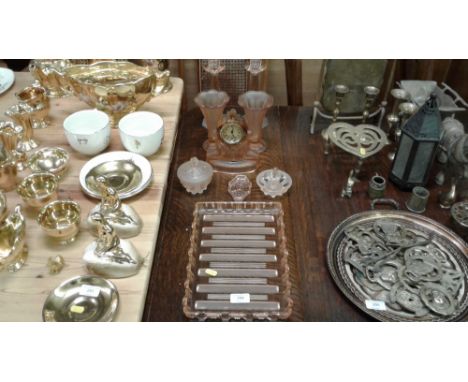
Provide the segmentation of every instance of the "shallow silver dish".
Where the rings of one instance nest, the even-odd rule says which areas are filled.
[[[102,154],[92,159],[85,164],[81,170],[79,176],[80,184],[86,194],[96,198],[101,198],[101,193],[96,178],[103,175],[108,181],[110,186],[116,190],[121,200],[136,195],[142,191],[151,183],[152,177],[152,168],[150,162],[144,157],[138,154],[125,151],[115,151]]]
[[[462,320],[468,311],[468,250],[463,240],[450,230],[435,221],[420,215],[402,211],[377,210],[359,213],[351,216],[338,225],[329,239],[327,251],[327,262],[330,273],[339,288],[355,305],[368,314],[381,321],[451,321]],[[445,284],[446,280],[455,281],[456,286],[450,292],[454,294],[448,298],[451,308],[442,313],[436,311],[445,304],[440,284]],[[412,267],[413,274],[408,273],[412,261],[419,259],[429,260],[435,256],[438,260],[433,262],[438,270],[425,273],[424,267]],[[374,240],[376,227],[383,227],[380,240]],[[414,282],[407,279],[408,274],[412,277],[416,275],[423,281]],[[432,294],[430,303],[432,307],[427,303],[429,289]],[[403,230],[391,230],[394,223]],[[408,306],[414,308],[418,303],[419,307],[413,311],[407,309]],[[383,259],[377,268],[374,264]],[[434,278],[432,280],[424,279],[421,276]],[[404,231],[403,239],[398,237]],[[440,281],[440,277],[444,277],[444,282]],[[401,301],[410,305],[402,305]],[[417,245],[412,243],[417,239]],[[394,242],[389,241],[389,236]]]
[[[42,313],[44,322],[107,322],[112,321],[117,311],[119,303],[119,297],[118,292],[113,283],[99,276],[84,275],[75,277],[65,281],[52,291],[45,302]]]

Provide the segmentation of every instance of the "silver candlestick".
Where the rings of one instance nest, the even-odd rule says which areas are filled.
[[[398,108],[401,121],[400,127],[401,126],[403,126],[406,122],[418,109],[417,105],[414,104],[410,102],[404,102],[400,104]]]
[[[376,87],[372,86],[367,86],[364,88],[365,96],[365,105],[363,113],[362,122],[362,123],[366,123],[366,121],[369,116],[369,110],[370,108],[374,103],[377,97],[380,92],[380,89]]]
[[[395,146],[392,151],[388,153],[388,158],[392,161],[393,161],[396,153],[396,145],[398,144],[399,138],[401,134],[401,130],[399,128],[399,123],[400,119],[398,115],[393,113],[387,115],[388,131],[388,135],[387,133],[388,138],[393,140]],[[397,129],[399,133],[398,135],[397,133]]]
[[[396,114],[399,106],[402,102],[407,102],[410,98],[410,96],[408,92],[402,89],[398,88],[393,88],[390,93],[394,99],[394,102],[392,110],[392,114]]]
[[[335,91],[335,109],[333,110],[333,114],[332,123],[335,123],[337,121],[340,110],[340,106],[342,102],[345,95],[349,93],[349,87],[345,85],[341,84],[337,84],[334,89]],[[325,142],[324,154],[327,155],[329,154],[330,146],[331,144],[328,133],[328,129],[322,129],[322,136]]]

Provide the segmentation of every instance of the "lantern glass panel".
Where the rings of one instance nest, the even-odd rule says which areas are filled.
[[[406,168],[408,159],[412,150],[413,140],[405,134],[402,134],[397,155],[396,156],[392,171],[397,178],[403,178],[405,173]]]
[[[430,166],[427,164],[432,162],[432,154],[434,150],[435,142],[420,142],[418,146],[414,162],[413,168],[412,168],[409,176],[408,181],[412,183],[420,183],[424,182],[425,178],[426,172]]]

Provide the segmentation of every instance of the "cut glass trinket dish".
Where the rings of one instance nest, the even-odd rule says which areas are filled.
[[[264,194],[272,197],[273,198],[280,196],[286,193],[292,185],[292,180],[289,174],[283,171],[275,168],[263,171],[259,173],[256,179],[257,184]]]

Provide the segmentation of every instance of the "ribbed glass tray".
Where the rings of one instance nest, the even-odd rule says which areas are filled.
[[[192,226],[191,243],[188,255],[187,276],[183,301],[183,312],[191,319],[203,320],[210,319],[233,320],[268,320],[287,319],[292,312],[292,300],[290,296],[290,288],[288,258],[282,208],[280,202],[200,202],[196,204]]]

